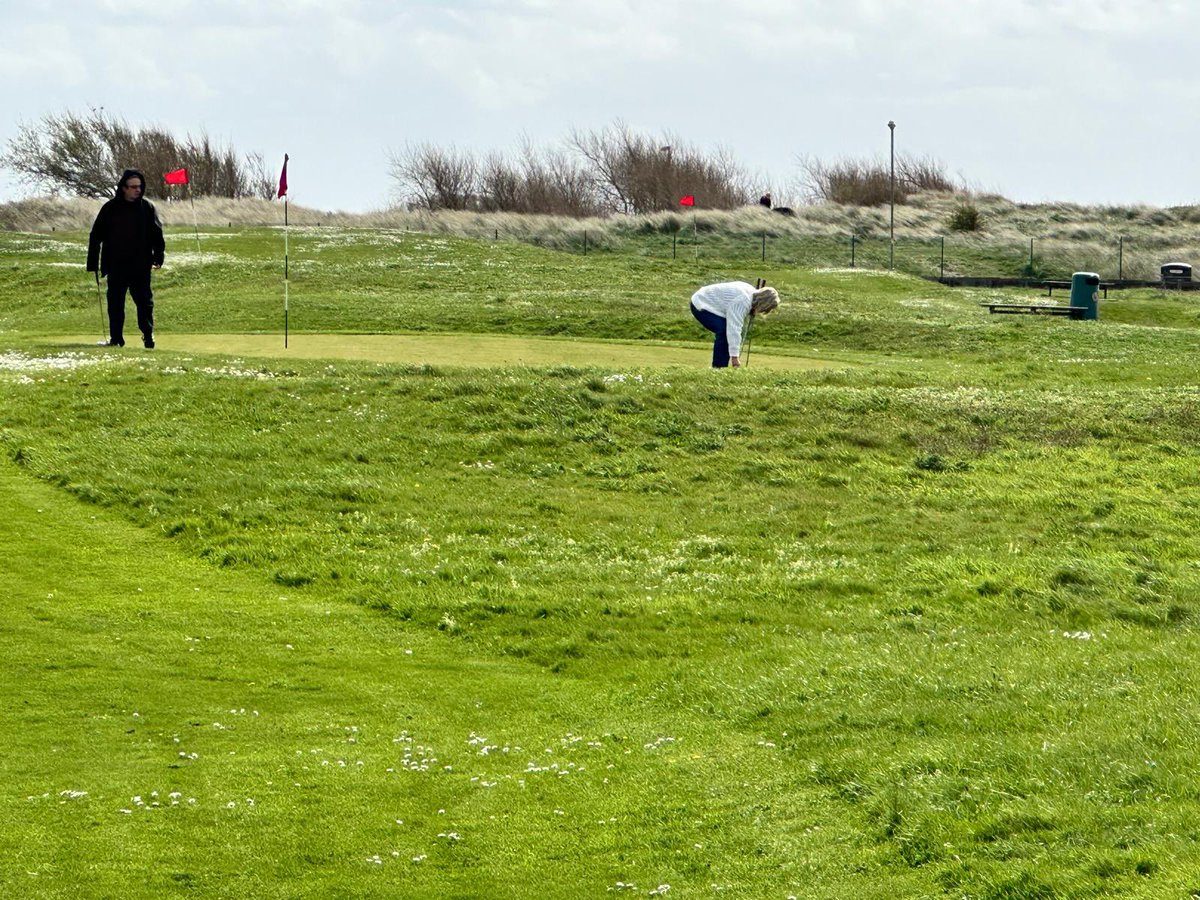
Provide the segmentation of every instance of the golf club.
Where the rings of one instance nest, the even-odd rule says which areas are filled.
[[[99,270],[95,274],[99,310],[102,334],[102,337],[107,331],[106,326],[103,300],[101,295],[100,278]]]
[[[754,317],[753,309],[752,309],[747,321],[742,367],[748,367],[751,346],[752,328]],[[756,281],[755,290],[759,290],[766,286],[766,280],[759,277]]]

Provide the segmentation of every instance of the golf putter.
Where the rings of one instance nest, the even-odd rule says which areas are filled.
[[[102,335],[103,337],[106,333],[106,329],[104,305],[101,295],[100,278],[100,274],[98,270],[95,273],[96,287]]]

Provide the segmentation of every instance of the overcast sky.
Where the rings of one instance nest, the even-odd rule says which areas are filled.
[[[180,136],[203,133],[242,152],[260,151],[275,170],[288,152],[291,201],[308,206],[356,211],[383,208],[394,195],[387,155],[422,141],[478,153],[515,150],[525,136],[544,147],[563,145],[572,130],[598,130],[618,122],[650,135],[668,134],[705,152],[724,148],[764,186],[794,203],[802,158],[888,157],[888,120],[896,121],[896,152],[934,157],[971,187],[1019,200],[1174,205],[1200,202],[1200,174],[1192,164],[1200,128],[1200,76],[1193,61],[1200,32],[1200,3],[1129,0],[600,0],[561,3],[550,0],[164,0],[4,0],[0,5],[0,145],[46,114],[102,108],[134,125],[160,124]],[[8,173],[0,172],[0,201],[29,193]]]

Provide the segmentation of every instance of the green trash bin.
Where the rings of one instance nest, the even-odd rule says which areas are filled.
[[[1086,272],[1077,272],[1072,275],[1070,299],[1070,306],[1076,308],[1082,308],[1082,313],[1074,313],[1072,317],[1077,317],[1088,320],[1097,320],[1099,316],[1099,304],[1098,299],[1100,279],[1098,274]]]

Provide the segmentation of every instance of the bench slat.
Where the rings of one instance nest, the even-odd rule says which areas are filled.
[[[1039,304],[981,303],[989,309],[989,313],[1000,314],[1030,314],[1063,315],[1081,319],[1086,311],[1085,307]]]

